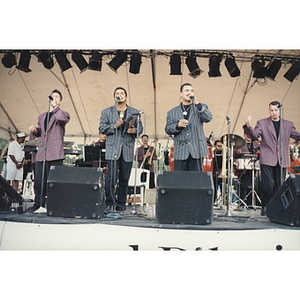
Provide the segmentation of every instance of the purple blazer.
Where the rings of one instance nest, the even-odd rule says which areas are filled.
[[[65,157],[63,146],[63,143],[65,131],[65,125],[70,121],[70,117],[69,113],[62,110],[58,107],[53,110],[53,114],[49,121],[48,128],[47,142],[46,161],[50,161],[64,159]],[[36,157],[36,161],[40,162],[44,160],[45,137],[45,125],[44,127],[46,117],[47,115],[47,111],[38,117],[38,124],[36,137],[40,137],[41,139],[38,149]]]
[[[260,164],[275,166],[279,163],[280,165],[280,133],[277,139],[275,128],[271,119],[271,117],[258,120],[254,130],[251,125],[249,128],[245,125],[243,127],[244,131],[249,137],[253,139],[257,139],[261,136],[260,151]],[[282,120],[283,124],[282,133],[283,133],[282,140],[283,151],[282,152],[283,156],[283,160],[282,167],[286,168],[290,166],[289,151],[289,141],[291,137],[296,140],[300,140],[300,133],[296,131],[293,122]]]

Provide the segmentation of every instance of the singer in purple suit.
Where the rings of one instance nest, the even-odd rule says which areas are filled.
[[[35,137],[40,138],[40,144],[36,155],[35,176],[35,201],[34,206],[30,209],[34,211],[41,206],[45,207],[46,197],[46,186],[47,180],[51,166],[62,166],[65,157],[63,145],[66,124],[70,121],[70,117],[69,113],[61,110],[60,107],[62,100],[62,94],[58,89],[54,89],[49,97],[50,104],[49,119],[48,127],[47,126],[47,119],[48,112],[45,112],[38,117],[38,126],[30,125],[29,130],[33,133]],[[45,146],[46,146],[45,165],[45,169],[43,189],[43,195],[41,195],[42,181],[42,176]],[[46,142],[46,134],[47,128],[48,128],[47,139],[47,145]]]
[[[280,187],[281,185],[281,159],[282,161],[283,177],[285,179],[286,169],[290,165],[289,152],[289,142],[291,137],[296,140],[300,140],[300,133],[296,131],[293,122],[282,119],[282,136],[281,138],[280,121],[280,108],[281,104],[277,101],[274,101],[269,104],[269,111],[270,117],[264,119],[258,120],[254,129],[250,124],[251,120],[251,116],[245,117],[245,125],[243,126],[244,132],[250,138],[255,140],[261,137],[260,150],[261,187],[262,215],[266,215],[266,210],[265,208],[269,201]],[[282,151],[281,148],[281,141],[282,143]],[[281,152],[282,154],[282,159],[281,158]]]

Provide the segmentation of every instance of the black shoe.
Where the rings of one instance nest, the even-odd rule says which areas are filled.
[[[265,207],[261,209],[261,216],[266,216],[266,207]]]
[[[126,207],[121,206],[117,206],[116,209],[116,211],[120,212],[124,212],[126,209]]]
[[[40,206],[34,205],[33,206],[28,208],[27,210],[30,211],[35,211],[40,208]]]

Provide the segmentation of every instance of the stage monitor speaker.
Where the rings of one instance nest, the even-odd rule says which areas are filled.
[[[300,175],[291,174],[289,178],[285,181],[278,191],[274,195],[266,206],[266,214],[270,221],[287,225],[300,227]]]
[[[158,175],[157,180],[156,214],[158,223],[165,224],[209,224],[212,222],[213,202],[214,191],[211,173],[207,172],[194,172],[190,171],[186,172],[180,171],[164,171],[163,173]]]
[[[18,205],[22,205],[24,200],[20,194],[0,175],[0,208],[2,209],[9,210],[9,209],[12,204],[13,203]]]
[[[51,167],[47,182],[47,215],[55,217],[86,218],[100,218],[104,213],[105,208],[103,178],[103,173],[101,168],[81,168],[61,166],[54,166],[56,167]]]

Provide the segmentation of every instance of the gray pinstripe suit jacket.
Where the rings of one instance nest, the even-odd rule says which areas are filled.
[[[276,166],[279,161],[280,164],[280,132],[277,139],[275,128],[272,121],[271,117],[269,117],[258,121],[254,129],[250,126],[248,129],[246,125],[243,126],[244,131],[249,137],[253,139],[257,139],[261,136],[260,151],[261,151],[260,158],[260,164],[272,166]],[[283,151],[283,162],[282,166],[285,168],[290,165],[289,154],[289,141],[291,137],[296,140],[300,140],[300,133],[296,131],[293,123],[286,120],[282,120],[283,124],[283,135],[282,139]]]
[[[119,159],[122,150],[123,157],[126,162],[132,162],[134,158],[134,147],[135,139],[136,135],[132,134],[128,134],[125,130],[125,127],[123,133],[121,127],[114,129],[114,126],[119,118],[118,112],[115,106],[112,106],[105,109],[101,112],[99,131],[102,133],[107,135],[106,142],[106,152],[105,156],[106,160],[114,160],[114,155],[116,152],[116,159]],[[142,123],[140,118],[136,115],[134,115],[134,125],[136,129],[139,121],[139,129],[138,136],[142,133],[143,129]],[[127,106],[127,117],[128,117],[139,112],[137,109]]]
[[[165,127],[165,132],[169,135],[174,135],[174,160],[184,160],[188,158],[190,154],[195,159],[202,157],[208,156],[209,154],[207,146],[206,139],[203,128],[203,123],[211,122],[212,118],[212,113],[208,110],[208,106],[206,104],[202,104],[202,107],[200,111],[196,108],[196,114],[195,114],[192,106],[188,120],[189,122],[188,127],[178,129],[176,128],[179,121],[184,118],[182,109],[180,105],[168,111],[167,116],[167,123]],[[199,144],[197,140],[197,129],[198,127]],[[200,150],[198,146],[200,144]]]
[[[63,147],[64,136],[65,132],[65,126],[70,120],[70,116],[68,112],[63,111],[58,107],[52,111],[53,113],[48,125],[47,147],[46,156],[46,161],[60,160],[65,158]],[[41,137],[41,139],[36,156],[36,161],[40,162],[44,160],[45,134],[45,125],[44,127],[46,117],[47,115],[47,111],[38,117],[38,124],[36,137]]]

